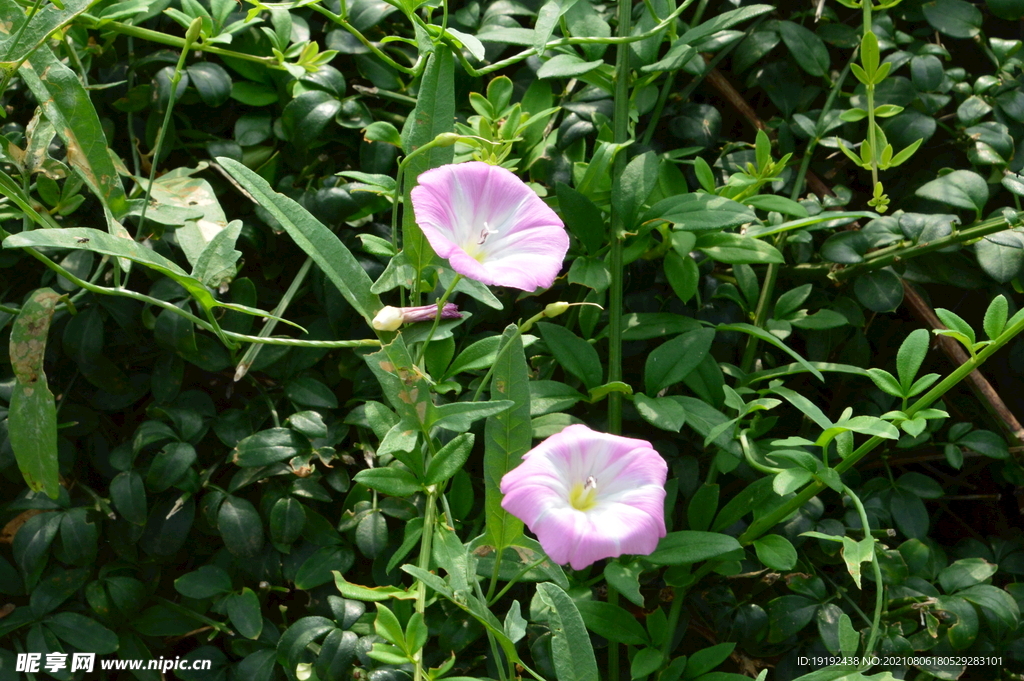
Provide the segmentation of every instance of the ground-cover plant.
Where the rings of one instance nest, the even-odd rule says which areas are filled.
[[[0,239],[0,331],[8,351],[0,376],[0,678],[82,678],[60,655],[85,651],[106,659],[210,659],[211,670],[173,669],[179,679],[398,679],[691,680],[1019,679],[1024,667],[1024,544],[1014,494],[1024,487],[1020,333],[1024,112],[1018,2],[947,0],[790,4],[573,0],[466,2],[146,0],[0,0]],[[98,671],[94,673],[156,681],[155,669]],[[25,652],[42,655],[37,669],[25,669]]]

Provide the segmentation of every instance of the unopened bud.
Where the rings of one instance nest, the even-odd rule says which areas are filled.
[[[372,321],[373,328],[379,331],[396,331],[404,324],[432,320],[437,316],[437,304],[415,307],[399,307],[387,306],[381,309]],[[455,319],[463,317],[454,303],[446,303],[442,309],[441,319]]]
[[[545,307],[543,312],[544,316],[550,318],[558,316],[562,314],[568,310],[570,306],[570,303],[562,301],[549,304]]]
[[[202,26],[202,17],[196,17],[192,22],[187,30],[185,38],[186,44],[186,48],[191,46],[199,37]]]
[[[442,147],[452,146],[462,139],[462,135],[456,133],[448,132],[446,133],[441,133],[435,137],[434,142],[435,146]]]

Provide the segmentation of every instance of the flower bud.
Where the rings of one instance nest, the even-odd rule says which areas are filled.
[[[544,316],[549,318],[559,316],[568,310],[570,306],[570,303],[562,301],[549,304],[545,307],[543,312]]]
[[[371,323],[374,329],[381,331],[396,331],[404,324],[432,320],[437,316],[437,304],[415,307],[399,307],[387,306],[381,309]],[[454,303],[446,303],[442,311],[441,319],[455,319],[463,317]]]

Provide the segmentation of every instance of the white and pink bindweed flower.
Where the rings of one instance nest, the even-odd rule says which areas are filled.
[[[664,505],[667,464],[648,442],[594,431],[583,425],[571,425],[525,454],[521,465],[508,472],[501,481],[502,507],[527,525],[551,559],[560,564],[569,563],[573,569],[582,569],[598,560],[624,554],[647,555],[654,551],[660,539],[665,536]]]
[[[507,286],[527,291],[550,287],[559,273],[569,245],[569,239],[561,220],[525,183],[509,170],[481,162],[468,162],[442,166],[422,173],[410,195],[416,220],[433,249],[439,256],[448,260],[453,270],[464,276],[489,285]]]

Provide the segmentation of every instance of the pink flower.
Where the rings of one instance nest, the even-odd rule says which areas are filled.
[[[505,475],[501,482],[502,508],[526,523],[550,558],[560,564],[569,563],[573,569],[581,569],[601,559],[627,554],[648,555],[654,551],[660,539],[665,536],[664,505],[667,464],[647,441],[597,432],[583,425],[571,425],[543,442],[523,456],[522,464]]]
[[[509,170],[480,161],[442,166],[422,173],[410,194],[416,219],[436,254],[447,259],[457,273],[486,284],[512,287],[527,291],[550,287],[558,274],[569,245],[569,240],[562,221],[525,183]]]
[[[372,321],[373,329],[384,331],[397,331],[403,324],[431,320],[436,317],[437,309],[437,304],[416,307],[398,307],[386,306],[380,310]],[[462,318],[461,314],[454,303],[446,303],[443,308],[441,318],[445,319]]]

